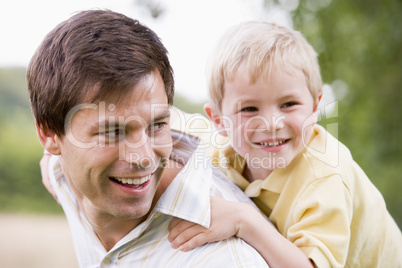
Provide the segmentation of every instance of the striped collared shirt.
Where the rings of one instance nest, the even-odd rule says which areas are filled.
[[[76,253],[79,265],[84,268],[97,267],[225,267],[268,267],[262,257],[250,246],[241,239],[234,237],[215,243],[210,243],[187,252],[172,249],[167,237],[168,233],[167,229],[170,221],[173,216],[197,223],[208,228],[210,221],[210,195],[219,196],[229,200],[252,203],[239,189],[216,168],[211,167],[210,162],[203,150],[197,147],[198,143],[197,138],[172,131],[172,136],[176,141],[171,155],[171,159],[186,165],[171,183],[155,206],[147,219],[124,237],[108,252],[104,248],[93,229],[80,210],[78,203],[69,185],[64,177],[57,157],[52,158],[49,166],[52,185],[64,210],[71,229]]]

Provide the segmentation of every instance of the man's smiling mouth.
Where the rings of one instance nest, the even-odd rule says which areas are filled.
[[[152,176],[152,174],[150,174],[146,176],[141,178],[132,178],[114,177],[108,177],[112,180],[117,183],[125,186],[139,188],[146,184],[151,178]]]

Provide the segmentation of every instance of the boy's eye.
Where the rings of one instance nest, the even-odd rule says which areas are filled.
[[[241,111],[242,112],[252,112],[257,111],[259,110],[255,107],[244,107],[246,108],[242,108]]]
[[[297,103],[292,101],[288,102],[287,102],[282,105],[282,108],[286,108],[291,107],[295,105],[297,105]]]

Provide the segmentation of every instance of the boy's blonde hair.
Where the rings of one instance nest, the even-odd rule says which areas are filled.
[[[248,21],[240,24],[230,29],[221,37],[209,63],[209,67],[207,70],[207,79],[209,90],[210,99],[217,112],[221,113],[221,104],[224,94],[224,83],[232,78],[236,71],[242,66],[248,71],[251,83],[255,83],[258,78],[262,75],[267,79],[273,66],[285,67],[289,65],[303,72],[305,76],[307,85],[315,104],[317,97],[321,91],[322,84],[319,66],[317,59],[317,54],[313,48],[305,39],[300,32],[270,22],[254,21]]]

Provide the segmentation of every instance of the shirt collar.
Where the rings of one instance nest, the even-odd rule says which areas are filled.
[[[243,190],[244,190],[247,196],[252,197],[259,196],[262,189],[277,193],[281,193],[286,183],[289,173],[299,161],[297,160],[307,154],[313,155],[323,153],[318,150],[322,147],[323,141],[326,135],[322,134],[326,131],[321,126],[315,125],[313,129],[313,132],[309,142],[307,148],[294,159],[286,168],[273,171],[265,180],[257,180],[251,183],[245,179],[242,174],[246,165],[246,160],[236,153],[233,148],[224,149],[220,154],[219,158],[225,157],[229,163],[227,167],[223,167],[224,172]],[[331,142],[330,146],[336,146],[337,143]],[[333,162],[336,162],[337,159],[334,158]]]
[[[261,184],[261,188],[277,193],[281,193],[288,179],[293,173],[297,176],[300,176],[298,172],[303,165],[309,165],[307,166],[315,165],[310,163],[314,158],[314,161],[321,161],[328,166],[324,169],[328,174],[315,175],[323,177],[334,171],[331,167],[337,167],[339,162],[339,156],[337,152],[339,151],[339,142],[321,126],[316,124],[313,128],[311,136],[309,141],[302,152],[297,155],[287,167],[283,169],[278,169],[271,173]],[[313,172],[317,172],[317,167]],[[310,176],[306,174],[303,176]],[[307,162],[306,159],[310,159]]]
[[[153,210],[164,214],[173,216],[196,223],[208,228],[210,223],[210,190],[212,182],[212,170],[209,163],[210,159],[206,155],[203,149],[199,147],[199,139],[193,136],[188,135],[181,132],[172,131],[172,136],[174,145],[170,158],[185,165],[165,191]]]
[[[218,160],[218,164],[220,168],[236,185],[244,191],[248,186],[250,184],[242,175],[246,165],[246,160],[237,153],[231,146],[227,148],[219,151]]]

